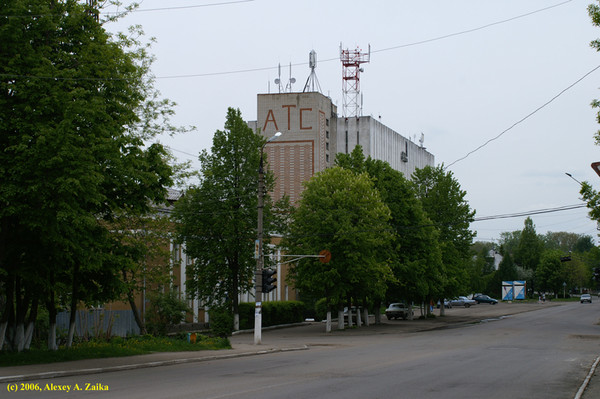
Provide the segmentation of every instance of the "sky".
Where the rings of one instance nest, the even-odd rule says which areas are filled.
[[[197,153],[211,148],[213,133],[223,127],[228,106],[240,109],[245,120],[257,120],[257,93],[277,93],[278,64],[283,82],[294,76],[293,91],[302,91],[310,73],[308,64],[310,50],[317,51],[317,76],[323,94],[330,96],[341,114],[343,102],[340,48],[372,51],[360,79],[364,115],[371,115],[404,136],[418,141],[423,132],[425,148],[435,156],[436,165],[445,165],[466,193],[466,199],[478,218],[494,218],[474,222],[471,227],[477,234],[476,240],[498,242],[501,233],[522,230],[526,216],[497,218],[503,216],[577,206],[573,209],[531,215],[538,234],[562,231],[592,236],[597,241],[597,224],[589,218],[579,193],[579,182],[587,181],[600,190],[600,178],[589,165],[600,160],[600,150],[593,137],[600,128],[591,101],[600,98],[600,53],[589,46],[591,41],[600,38],[600,28],[592,25],[586,7],[594,0],[510,0],[494,1],[472,0],[388,0],[366,1],[344,0],[142,0],[138,11],[105,26],[112,32],[124,31],[128,25],[142,24],[147,37],[157,39],[151,48],[156,60],[152,68],[160,95],[177,103],[172,122],[181,126],[196,126],[196,131],[174,137],[160,137],[156,140],[168,146],[181,161],[189,160],[198,168]]]

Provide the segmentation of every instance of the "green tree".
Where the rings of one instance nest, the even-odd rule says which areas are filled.
[[[118,297],[122,288],[116,262],[111,258],[116,244],[112,238],[110,225],[116,214],[143,215],[151,211],[151,203],[165,202],[166,186],[171,184],[172,170],[167,161],[168,154],[160,144],[147,145],[145,141],[163,132],[176,130],[168,122],[173,103],[158,98],[149,70],[152,61],[147,48],[129,36],[112,37],[81,2],[73,0],[7,0],[0,7],[0,42],[0,122],[0,262],[0,277],[6,293],[6,303],[0,324],[0,345],[4,340],[6,331],[10,331],[9,341],[16,350],[23,349],[25,314],[35,315],[37,306],[44,303],[49,309],[51,330],[55,324],[57,297],[70,302],[71,324],[68,344],[72,339],[76,309],[79,302],[92,303]],[[50,337],[49,348],[56,348]]]
[[[589,210],[589,215],[592,220],[600,221],[600,194],[587,182],[583,182],[580,193],[582,194],[583,199],[587,202],[587,206]],[[588,7],[588,13],[594,26],[600,27],[600,6],[597,4],[590,4]],[[591,47],[600,52],[600,39],[596,39],[590,43]],[[600,146],[600,130],[597,130],[594,135],[595,144]],[[592,100],[592,108],[600,108],[600,100]],[[597,122],[600,123],[600,109],[596,115]]]
[[[584,251],[590,247],[586,246],[591,242],[591,237],[585,238],[586,236],[574,233],[566,232],[549,232],[541,237],[542,242],[545,249],[556,249],[561,250],[565,254],[576,250],[576,248],[580,248]]]
[[[415,300],[422,301],[436,293],[440,284],[439,278],[442,273],[441,255],[437,239],[437,231],[425,214],[419,201],[409,181],[399,172],[394,170],[388,163],[370,158],[365,159],[361,147],[357,145],[351,154],[338,154],[335,164],[358,173],[368,173],[380,194],[383,201],[390,209],[391,217],[389,223],[393,233],[393,238],[387,251],[393,273],[395,278],[389,282],[386,298],[388,302],[395,302],[401,299],[411,301]]]
[[[504,232],[500,233],[499,247],[499,251],[502,256],[510,255],[514,257],[518,247],[521,237],[521,232],[519,229],[518,231],[508,232]]]
[[[172,222],[166,215],[154,214],[147,217],[130,217],[126,215],[114,219],[111,224],[113,228],[112,238],[113,246],[111,259],[115,264],[114,268],[120,273],[122,285],[121,290],[121,297],[129,303],[133,315],[142,335],[147,333],[146,325],[142,314],[135,301],[136,296],[144,292],[148,292],[155,288],[166,289],[171,281],[171,260],[169,248],[172,232]]]
[[[332,255],[330,263],[324,264],[313,258],[302,259],[291,267],[290,278],[296,288],[313,296],[326,298],[328,305],[341,304],[350,296],[363,296],[384,297],[387,283],[392,276],[388,263],[386,251],[392,236],[389,226],[390,212],[367,174],[357,174],[336,166],[317,174],[307,182],[292,220],[288,236],[284,237],[283,246],[292,253],[302,255],[314,255],[325,249],[329,250]]]
[[[415,191],[426,213],[438,230],[444,270],[443,279],[443,284],[440,288],[440,296],[445,297],[450,297],[458,294],[467,287],[468,277],[467,268],[470,261],[470,249],[475,233],[469,229],[475,214],[466,200],[466,192],[461,189],[460,185],[451,172],[446,172],[443,165],[436,167],[426,166],[425,168],[416,170],[412,177]]]
[[[495,250],[494,244],[487,242],[476,241],[471,248],[471,261],[468,268],[469,280],[469,287],[472,292],[487,292],[486,284],[486,280],[489,279],[489,275],[495,272],[494,257],[490,256]]]
[[[580,235],[575,244],[573,248],[573,252],[583,253],[591,251],[595,246],[593,241],[593,237],[589,235]]]
[[[522,230],[518,246],[515,252],[515,262],[526,269],[536,270],[540,260],[543,249],[543,243],[541,239],[537,234],[532,220],[529,216],[525,221],[523,230]]]
[[[257,182],[261,148],[265,141],[261,136],[253,132],[243,119],[240,110],[228,108],[224,130],[215,131],[211,153],[204,151],[200,154],[201,170],[201,179],[200,184],[187,190],[183,197],[175,204],[174,215],[178,239],[186,245],[186,253],[194,259],[193,270],[187,281],[188,291],[202,300],[205,304],[213,306],[228,304],[235,315],[239,315],[239,292],[251,290],[256,264],[254,257],[254,243],[257,236]],[[266,194],[265,207],[265,232],[270,232],[270,200]],[[272,186],[273,178],[267,180],[267,192]]]
[[[566,283],[567,278],[566,273],[566,268],[561,260],[562,252],[559,250],[547,250],[542,255],[538,266],[536,270],[535,278],[538,291],[550,291],[557,295],[563,288],[563,283]]]

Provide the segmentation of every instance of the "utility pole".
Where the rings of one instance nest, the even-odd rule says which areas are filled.
[[[264,197],[265,188],[264,177],[263,152],[266,144],[281,136],[282,132],[278,132],[266,141],[260,149],[260,160],[258,174],[258,199],[257,212],[258,216],[257,227],[257,238],[255,246],[255,256],[257,261],[255,275],[255,312],[254,335],[254,345],[260,345],[262,338],[262,275],[264,264],[263,241],[263,219]]]

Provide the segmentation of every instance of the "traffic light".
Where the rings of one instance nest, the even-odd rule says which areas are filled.
[[[595,269],[594,267],[593,277],[592,277],[596,282],[600,282],[600,267],[596,267]]]
[[[278,273],[274,270],[268,269],[263,269],[262,272],[262,293],[265,294],[270,292],[274,290],[277,286],[273,284],[278,280],[272,276]]]

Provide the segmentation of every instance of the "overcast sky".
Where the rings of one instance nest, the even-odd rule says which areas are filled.
[[[138,11],[106,27],[113,31],[123,30],[127,25],[142,24],[147,36],[157,38],[152,50],[157,59],[153,68],[161,94],[177,103],[175,124],[197,126],[195,132],[173,138],[160,138],[180,159],[196,161],[198,151],[211,148],[213,132],[223,127],[228,106],[240,109],[245,120],[256,120],[256,94],[277,91],[278,63],[285,82],[290,74],[297,80],[292,89],[301,92],[310,72],[308,65],[309,51],[317,51],[317,75],[323,94],[330,96],[342,112],[342,82],[338,47],[371,50],[371,62],[365,65],[360,82],[364,101],[363,114],[380,118],[383,123],[406,137],[425,136],[424,146],[435,156],[436,164],[445,164],[459,182],[478,218],[580,205],[579,184],[564,174],[568,172],[579,181],[588,181],[600,189],[600,178],[589,165],[600,160],[600,148],[594,144],[593,135],[599,128],[591,101],[600,97],[600,54],[588,44],[600,36],[600,29],[592,25],[586,9],[593,0],[509,0],[495,1],[473,0],[434,1],[276,0],[193,0],[143,0]],[[532,215],[537,232],[564,231],[597,237],[596,223],[588,219],[586,208]],[[522,230],[525,216],[474,222],[472,228],[483,242],[497,240],[502,232]]]

